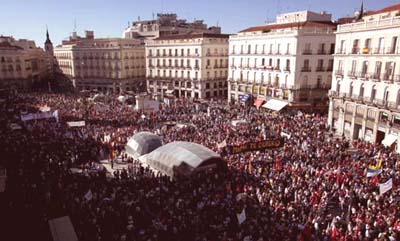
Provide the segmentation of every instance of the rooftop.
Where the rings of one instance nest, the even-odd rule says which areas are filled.
[[[303,22],[296,22],[280,24],[272,24],[257,26],[251,27],[240,31],[240,33],[247,32],[255,32],[259,31],[266,32],[273,30],[280,29],[294,28],[313,27],[323,27],[330,26],[335,27],[338,25],[335,23],[331,22],[311,21],[305,21]]]
[[[155,40],[173,40],[186,39],[205,38],[224,38],[228,39],[230,35],[228,34],[221,34],[203,33],[191,33],[193,34],[188,34],[170,35],[164,36],[154,39]]]

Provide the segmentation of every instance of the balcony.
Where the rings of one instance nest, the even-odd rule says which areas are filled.
[[[373,100],[371,97],[364,97],[363,100],[363,102],[368,104],[372,104]]]
[[[368,74],[365,72],[356,72],[356,76],[361,79],[368,79]]]
[[[328,66],[326,71],[331,72],[333,71],[333,66]]]
[[[394,102],[388,102],[387,108],[391,110],[397,111],[400,110],[400,105],[398,103]]]
[[[385,54],[385,52],[384,48],[374,48],[373,50],[373,54]]]
[[[307,49],[303,50],[303,55],[312,55],[312,50],[310,49]]]
[[[338,92],[333,90],[329,90],[328,95],[330,97],[334,98],[338,98],[339,96]]]
[[[346,49],[342,48],[344,49],[338,49],[338,52],[337,50],[336,54],[341,55],[346,54]]]
[[[388,54],[396,54],[396,48],[394,47],[390,47],[386,49],[385,53]]]
[[[394,75],[393,79],[394,81],[395,82],[399,84],[400,84],[400,75]]]
[[[276,66],[278,67],[274,67],[273,70],[278,71],[280,71],[280,66]]]
[[[380,73],[369,73],[368,75],[370,80],[371,79],[373,81],[380,81],[380,76],[381,78]]]
[[[343,77],[344,73],[343,69],[340,69],[335,71],[335,76],[338,77]]]
[[[353,47],[351,53],[352,54],[360,54],[360,48],[358,47]]]
[[[348,77],[353,79],[357,78],[357,75],[355,71],[349,71],[347,74]]]
[[[302,67],[301,70],[301,72],[311,72],[311,68],[309,67]]]
[[[285,72],[290,72],[290,67],[286,67],[282,70]]]
[[[320,66],[317,66],[316,71],[317,72],[325,72],[325,71],[324,67]]]
[[[378,99],[374,99],[373,102],[376,106],[384,108],[387,108],[388,106],[388,102],[385,100]]]
[[[387,83],[393,83],[393,75],[388,73],[384,73],[382,74],[381,75],[381,80]]]
[[[325,49],[319,49],[317,52],[318,55],[325,55],[326,53]]]

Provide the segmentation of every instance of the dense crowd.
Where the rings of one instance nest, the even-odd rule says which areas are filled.
[[[16,241],[33,237],[38,240],[51,240],[48,224],[48,220],[62,216],[70,216],[79,240],[123,241],[140,240],[249,240],[400,240],[399,178],[400,166],[399,156],[387,148],[359,141],[349,142],[330,133],[326,118],[322,115],[293,112],[272,113],[249,106],[231,105],[222,100],[211,100],[207,111],[196,111],[195,103],[186,99],[180,99],[168,106],[163,104],[159,112],[149,113],[134,110],[132,106],[119,102],[114,96],[92,101],[77,95],[19,94],[4,98],[1,104],[0,148],[3,158],[0,162],[7,170],[7,184],[5,192],[0,194],[2,212],[7,219],[2,226]],[[226,164],[226,169],[211,172],[199,173],[188,179],[171,179],[152,172],[124,153],[124,147],[128,138],[139,131],[152,131],[162,137],[164,143],[181,140],[199,143],[221,154]],[[280,149],[231,154],[218,144],[235,145],[279,136],[281,132],[287,133],[284,146]],[[49,107],[51,111],[58,110],[59,121],[53,118],[44,120],[20,121],[20,113],[33,113],[43,106]],[[115,172],[111,178],[98,162],[103,159],[122,159],[130,163],[128,169]],[[382,159],[382,174],[374,178],[366,178],[366,172],[368,165],[374,165]],[[393,189],[380,196],[378,185],[393,177]],[[70,128],[65,122],[85,120],[86,126]],[[245,210],[246,220],[239,225],[237,215]],[[27,232],[13,232],[14,225]],[[241,124],[231,125],[234,120],[243,120]],[[179,127],[169,123],[182,123]],[[22,128],[9,128],[15,124]]]

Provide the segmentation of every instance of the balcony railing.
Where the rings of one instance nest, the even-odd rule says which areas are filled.
[[[303,50],[303,55],[312,55],[312,50],[310,49],[307,49]]]
[[[368,75],[370,80],[371,79],[374,81],[380,81],[380,76],[381,78],[380,73],[369,73]]]
[[[311,72],[311,68],[309,67],[302,67],[301,70],[301,72]]]
[[[290,72],[290,68],[288,67],[286,67],[282,70],[285,72]]]
[[[338,98],[339,96],[338,92],[333,90],[329,90],[328,95],[330,97],[334,98]]]
[[[341,69],[335,71],[335,75],[338,77],[343,77],[344,73],[343,75],[344,71]]]
[[[352,54],[360,54],[360,48],[358,47],[353,47],[351,53]]]
[[[320,66],[317,66],[316,71],[317,72],[324,72],[325,71],[324,67]]]
[[[356,76],[361,79],[368,79],[368,74],[365,72],[356,72]]]
[[[325,55],[326,53],[325,49],[320,49],[317,51],[318,55]]]
[[[346,54],[346,49],[338,49],[336,53],[337,54]]]
[[[348,77],[352,78],[356,78],[357,76],[355,71],[349,71],[347,74]]]

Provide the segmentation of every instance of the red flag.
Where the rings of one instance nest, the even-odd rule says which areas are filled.
[[[371,180],[370,183],[372,186],[376,186],[379,182],[378,175],[374,176]]]

